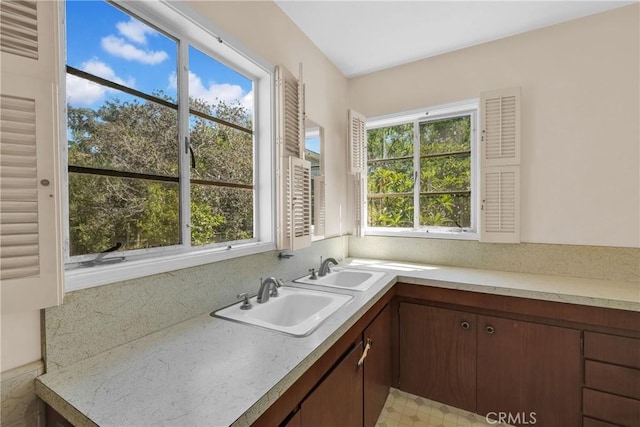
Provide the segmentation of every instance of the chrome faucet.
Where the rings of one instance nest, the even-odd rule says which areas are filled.
[[[338,265],[338,261],[334,260],[336,259],[331,257],[323,260],[321,260],[321,264],[318,272],[318,276],[322,277],[326,275],[327,273],[331,273],[330,264],[331,263],[334,265]]]
[[[282,282],[274,277],[269,277],[263,280],[261,278],[261,283],[257,298],[257,303],[264,303],[268,301],[270,297],[278,297],[278,288],[282,286]]]

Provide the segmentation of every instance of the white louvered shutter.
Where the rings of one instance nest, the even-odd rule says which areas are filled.
[[[291,169],[293,159],[301,160],[304,155],[304,86],[302,82],[302,68],[300,68],[300,79],[295,78],[284,66],[278,66],[275,73],[276,79],[276,134],[277,156],[278,195],[277,244],[278,249],[298,249],[310,244],[311,239],[310,232],[311,213],[310,208],[310,199],[306,210],[300,209],[295,212],[292,211],[295,194],[299,189],[297,171]],[[301,231],[292,229],[295,225],[300,223],[301,218],[295,216],[301,214],[306,215],[309,228],[307,237],[300,236],[296,237]],[[308,191],[310,196],[310,175],[307,180]],[[296,204],[296,209],[300,206]]]
[[[353,204],[354,214],[353,216],[354,224],[353,236],[358,237],[363,237],[365,234],[364,230],[366,225],[367,206],[366,199],[366,180],[363,173],[356,173],[353,178],[354,192],[354,206]]]
[[[59,141],[57,107],[58,86],[57,37],[57,2],[3,1],[0,5],[0,48],[2,65],[0,101],[0,271],[3,313],[38,309],[60,304],[62,300],[62,262],[59,163]]]
[[[291,217],[291,221],[288,228],[290,231],[290,249],[295,250],[307,247],[311,244],[311,164],[309,161],[294,157],[289,157],[290,161],[291,189],[290,207]]]
[[[354,175],[353,208],[353,225],[354,223],[353,235],[357,237],[364,237],[364,229],[366,225],[366,196],[367,152],[366,129],[365,130],[366,118],[364,115],[353,110],[349,110],[348,120],[349,124],[349,139],[348,149],[349,165],[349,172]]]
[[[353,174],[367,171],[366,170],[366,133],[365,129],[366,117],[360,113],[353,110],[349,110],[348,121],[349,119],[349,146],[348,150],[349,164],[349,172]]]
[[[481,93],[481,191],[480,240],[486,242],[516,243],[520,241],[520,119],[521,111],[520,88],[512,88]]]
[[[324,176],[317,176],[313,178],[314,192],[314,234],[317,236],[324,236],[325,234],[326,217],[325,198],[325,180]]]

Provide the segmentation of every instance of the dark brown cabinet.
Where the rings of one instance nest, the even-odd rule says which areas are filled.
[[[640,339],[586,331],[584,335],[585,344],[584,349],[584,360],[585,378],[583,392],[583,411],[585,416],[615,425],[629,427],[640,425]],[[597,425],[585,418],[585,427],[589,423]]]
[[[577,330],[489,316],[478,316],[477,331],[477,412],[483,415],[504,413],[513,420],[510,424],[518,425],[535,423],[539,425],[554,427],[579,426],[581,421],[581,397],[580,393],[581,373],[581,351],[580,346],[581,332]]]
[[[443,308],[403,302],[399,310],[399,388],[408,392],[497,419],[504,417],[514,425],[536,424],[552,427],[578,426],[581,422],[580,399],[581,368],[580,331],[571,329],[482,315]]]
[[[391,386],[392,358],[392,311],[389,304],[392,297],[390,292],[382,298],[313,365],[303,375],[283,396],[254,422],[253,426],[316,427],[329,426],[374,427],[388,395]]]
[[[392,368],[391,361],[391,307],[388,305],[365,330],[363,336],[365,344],[370,342],[371,346],[363,365],[364,371],[364,382],[363,386],[364,402],[364,427],[371,427],[375,426],[388,395],[391,385],[391,372]]]
[[[299,410],[301,426],[357,426],[374,427],[387,398],[391,383],[391,308],[387,305],[362,333],[362,340],[342,360],[302,403]]]
[[[363,426],[363,372],[362,367],[358,365],[363,349],[363,345],[360,341],[342,360],[333,370],[302,403],[300,409],[300,426],[333,427],[341,425],[348,426]]]
[[[476,405],[476,314],[410,303],[401,303],[399,310],[399,387],[404,391],[474,412]]]

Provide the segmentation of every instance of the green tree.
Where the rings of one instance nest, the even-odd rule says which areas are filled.
[[[78,173],[71,170],[69,181],[70,253],[76,255],[100,252],[118,242],[123,242],[123,249],[136,249],[172,245],[180,242],[179,187],[177,183]],[[68,107],[68,165],[165,176],[177,178],[179,174],[179,151],[177,111],[153,102],[127,101],[111,98],[95,109]],[[215,183],[216,185],[191,184],[191,240],[193,245],[251,238],[253,234],[253,189],[224,187],[225,183],[253,185],[253,139],[251,134],[193,115],[190,120],[190,139],[196,164],[191,170],[191,178]],[[191,107],[217,118],[252,129],[251,116],[240,104],[229,105],[221,101],[212,106],[200,100],[191,100]],[[174,99],[158,91],[155,96],[173,103]]]
[[[419,225],[435,226],[466,227],[470,226],[470,200],[469,193],[471,188],[470,134],[471,124],[469,116],[425,122],[419,124],[420,152],[420,200]],[[414,227],[414,188],[413,175],[414,123],[368,130],[368,152],[369,162],[368,185],[368,203],[369,225],[387,227]]]

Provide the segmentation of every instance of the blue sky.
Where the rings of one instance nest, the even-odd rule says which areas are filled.
[[[174,98],[176,95],[175,77],[177,68],[177,42],[109,4],[101,1],[76,1],[66,2],[67,64],[101,77],[136,89],[149,94],[160,89]],[[238,102],[252,109],[253,98],[252,81],[239,74],[190,46],[189,51],[189,95],[213,103],[218,99],[231,103]],[[105,88],[74,76],[67,76],[67,99],[72,106],[97,107],[107,98],[117,96],[121,99],[131,98],[120,92]]]

